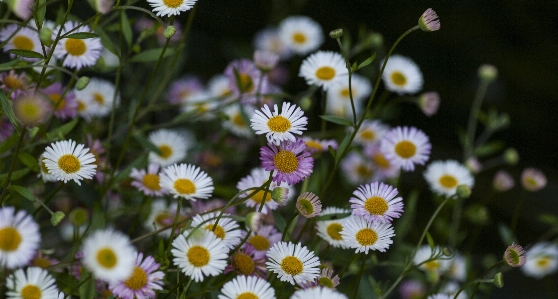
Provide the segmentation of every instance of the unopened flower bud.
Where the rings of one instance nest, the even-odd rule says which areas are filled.
[[[343,34],[343,29],[339,28],[339,29],[332,30],[329,34],[330,37],[334,39],[336,39],[340,38]]]
[[[367,40],[372,47],[377,48],[382,47],[384,43],[383,35],[379,33],[375,32],[369,35],[368,40]]]
[[[272,199],[280,205],[278,206],[282,206],[286,204],[287,200],[288,192],[289,192],[288,188],[282,187],[277,187],[272,190]]]
[[[491,82],[495,80],[498,76],[498,71],[496,67],[492,65],[486,64],[484,64],[479,68],[478,73],[479,78],[486,81]]]
[[[446,256],[451,256],[453,252],[452,252],[451,248],[447,247],[443,247],[443,254]]]
[[[82,208],[74,208],[70,213],[69,218],[71,222],[74,226],[79,226],[77,227],[84,225],[88,220],[88,214],[86,210]]]
[[[466,198],[470,197],[471,193],[471,190],[469,186],[463,184],[458,186],[457,185],[456,191],[457,195],[461,198]]]
[[[89,84],[90,80],[90,78],[85,76],[81,76],[83,77],[79,78],[77,82],[76,81],[76,86],[77,90],[83,90]]]
[[[418,21],[418,26],[424,31],[429,32],[436,31],[440,29],[440,22],[437,15],[435,11],[430,8],[428,8],[421,16]]]
[[[262,224],[263,213],[257,212],[250,212],[252,213],[248,213],[246,217],[246,224],[252,231],[256,231],[259,230]]]
[[[494,285],[498,288],[502,288],[504,284],[503,279],[503,274],[500,272],[499,272],[495,274],[494,279]]]
[[[504,152],[503,156],[506,162],[510,165],[514,165],[518,162],[519,158],[518,152],[513,148],[509,148]]]
[[[64,219],[65,215],[63,212],[59,211],[58,211],[53,214],[52,213],[51,220],[51,224],[54,226],[56,226]]]
[[[170,39],[176,32],[177,30],[174,26],[170,25],[164,31],[164,36],[166,39]]]
[[[50,28],[46,27],[42,27],[39,32],[39,36],[40,40],[44,45],[48,47],[49,46],[52,44],[52,31]]]

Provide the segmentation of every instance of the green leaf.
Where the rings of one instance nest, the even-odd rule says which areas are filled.
[[[163,48],[155,48],[157,49],[152,49],[146,50],[134,56],[130,59],[130,62],[154,62],[158,60],[163,50]],[[163,58],[167,57],[174,54],[174,48],[167,48],[167,49],[163,55]]]
[[[342,141],[339,146],[335,157],[336,162],[340,161],[345,155],[344,151],[345,151],[349,144],[350,138],[350,134],[347,134]]]
[[[13,134],[10,136],[0,144],[0,154],[2,154],[11,149],[14,147],[18,140],[18,134]]]
[[[503,244],[507,244],[508,245],[514,243],[518,243],[516,239],[513,235],[510,228],[506,225],[502,223],[500,223],[498,227],[499,234],[502,240]]]
[[[0,64],[0,71],[6,70],[10,70],[12,69],[11,67],[21,61],[17,59],[15,59],[8,62]]]
[[[76,118],[71,121],[59,127],[58,127],[47,133],[47,139],[51,140],[57,138],[64,139],[64,136],[70,132],[77,124],[79,120],[80,119]]]
[[[20,152],[18,155],[18,159],[25,165],[31,169],[38,171],[38,159],[26,152]]]
[[[542,214],[540,215],[539,216],[539,221],[547,224],[554,225],[558,225],[558,217],[554,215],[550,214]]]
[[[434,250],[435,246],[436,246],[434,241],[430,233],[427,231],[426,233],[427,241],[432,251]]]
[[[134,132],[132,136],[138,141],[143,148],[147,148],[148,150],[156,153],[160,155],[161,153],[160,149],[147,139],[145,138],[141,132],[137,131],[135,132]]]
[[[75,32],[77,33],[73,33],[66,36],[63,37],[65,38],[80,39],[99,38],[99,36],[97,33],[87,32]]]
[[[487,155],[492,155],[500,151],[505,147],[505,143],[502,141],[493,141],[488,143],[487,143],[475,148],[474,152],[475,156],[480,157],[489,156]]]
[[[98,26],[95,30],[98,35],[100,36],[102,45],[108,50],[117,56],[120,56],[119,52],[115,46],[115,44],[101,27]]]
[[[279,231],[283,232],[285,231],[286,223],[285,219],[283,217],[277,210],[273,210],[272,213],[274,217],[276,225],[276,226],[279,230]]]
[[[95,281],[92,276],[86,269],[82,269],[83,272],[81,273],[80,286],[78,289],[79,294],[79,298],[84,299],[94,299],[96,294],[95,284],[94,283]]]
[[[115,177],[115,183],[117,183],[127,178],[128,178],[132,168],[138,168],[142,167],[147,163],[148,153],[146,152],[131,163]]]
[[[21,186],[14,185],[10,185],[8,188],[8,189],[17,193],[24,197],[32,202],[36,201],[36,199],[29,189],[26,188]]]
[[[40,130],[40,128],[38,127],[34,127],[32,128],[28,128],[29,136],[32,140]]]
[[[42,54],[30,50],[16,49],[11,49],[6,52],[28,58],[37,58],[41,59],[44,58]]]
[[[19,133],[19,128],[17,120],[13,111],[13,109],[9,99],[6,96],[2,90],[0,90],[0,100],[3,113],[6,115],[12,124],[16,129]]]
[[[42,26],[45,17],[46,11],[46,0],[38,0],[36,6],[36,23],[40,24]]]
[[[121,30],[127,45],[130,47],[132,43],[132,31],[129,19],[128,19],[126,14],[124,10],[121,10],[121,16],[120,20]]]
[[[354,71],[355,71],[364,67],[370,64],[374,61],[376,57],[376,53],[374,53],[374,54],[364,61],[358,65]]]
[[[18,170],[12,172],[11,179],[13,181],[18,179],[26,175],[30,170],[29,168],[27,168]],[[0,175],[0,185],[4,185],[7,178],[7,173]]]
[[[344,118],[339,117],[330,115],[320,115],[319,117],[329,122],[345,126],[352,126],[353,124],[348,120]]]

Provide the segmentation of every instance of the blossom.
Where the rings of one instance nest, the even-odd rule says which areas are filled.
[[[109,288],[115,297],[126,299],[136,299],[155,298],[155,290],[161,290],[164,283],[163,280],[165,274],[159,270],[160,264],[156,262],[152,256],[146,256],[144,260],[143,252],[135,252],[135,262],[134,269],[131,276],[116,283],[110,283]]]
[[[346,219],[341,234],[346,243],[347,247],[356,249],[354,253],[363,252],[367,255],[369,250],[377,250],[381,252],[385,252],[393,242],[391,238],[395,235],[394,230],[390,223],[374,222],[368,222],[363,216],[351,216]]]
[[[46,148],[46,152],[43,155],[44,159],[43,160],[49,172],[59,180],[65,183],[70,180],[74,180],[79,185],[81,185],[80,180],[92,178],[96,171],[97,165],[95,164],[96,160],[93,154],[89,153],[89,148],[84,148],[84,144],[76,144],[76,142],[72,140],[64,140],[52,144]]]
[[[214,189],[212,178],[208,176],[206,172],[202,171],[199,167],[189,164],[174,164],[167,167],[163,171],[159,184],[176,198],[181,197],[189,200],[196,201],[196,199],[204,199],[210,197]]]
[[[328,51],[319,51],[307,57],[302,63],[300,67],[299,76],[304,78],[308,85],[316,85],[321,87],[325,90],[328,90],[334,86],[341,83],[346,77],[348,73],[345,65],[345,61],[339,53]]]
[[[174,0],[170,1],[164,0],[147,0],[149,4],[153,9],[157,16],[169,16],[178,15],[183,12],[191,9],[195,4],[197,0]]]
[[[282,20],[278,27],[278,33],[281,40],[292,52],[301,55],[305,55],[317,49],[323,42],[323,34],[321,26],[316,22],[310,18],[305,16],[291,16],[283,20]]]
[[[0,268],[13,269],[24,266],[30,262],[36,254],[40,244],[40,234],[38,225],[31,216],[22,210],[16,211],[14,207],[7,206],[5,207],[0,207]]]
[[[508,246],[504,254],[504,259],[509,266],[514,267],[519,267],[524,265],[526,261],[526,256],[524,256],[525,252],[521,246],[517,244],[512,243],[512,245]]]
[[[430,32],[432,31],[436,31],[440,29],[440,22],[437,15],[435,11],[430,8],[428,8],[421,16],[418,21],[418,24],[420,28],[424,31]]]
[[[241,298],[264,299],[275,299],[275,291],[269,282],[264,279],[252,276],[243,276],[241,275],[226,283],[221,290],[221,294],[217,297],[220,299],[237,299]]]
[[[386,89],[390,91],[398,93],[400,95],[405,93],[412,94],[417,92],[422,88],[423,82],[423,76],[419,68],[410,58],[399,55],[392,55],[387,62],[382,76]]]
[[[281,281],[287,281],[294,285],[296,283],[301,283],[313,280],[319,275],[319,259],[310,251],[304,246],[298,243],[296,245],[290,242],[278,242],[266,253],[269,260],[267,263],[268,270],[277,274]]]
[[[456,193],[457,186],[461,185],[465,185],[471,188],[474,186],[474,178],[466,167],[454,160],[449,160],[445,161],[435,161],[429,164],[424,174],[425,179],[429,183],[431,190],[438,194],[450,197]]]
[[[385,223],[390,223],[395,218],[399,218],[403,210],[403,203],[401,197],[396,197],[398,193],[397,189],[389,185],[379,182],[375,182],[371,184],[361,185],[358,189],[353,192],[354,197],[353,197],[348,201],[352,203],[351,208],[353,209],[352,214],[356,216],[363,216],[368,222],[377,221]]]
[[[63,60],[63,66],[78,69],[89,66],[93,66],[100,57],[103,47],[100,38],[93,37],[95,38],[80,39],[72,38],[62,38],[56,46],[54,54],[57,58]],[[79,24],[77,22],[67,21],[63,26],[61,33],[61,37],[73,29],[73,33],[79,33],[83,32],[87,33],[91,33],[90,27],[86,25],[81,26],[78,28]],[[53,32],[52,40],[54,40],[60,30],[60,25]]]
[[[45,299],[55,298],[58,294],[58,290],[54,278],[45,270],[38,267],[30,267],[25,270],[19,268],[7,278],[6,285],[8,289],[6,294],[8,299],[32,298]]]
[[[293,134],[301,135],[302,131],[306,130],[307,120],[301,108],[293,104],[287,102],[283,102],[281,112],[279,114],[278,106],[274,104],[274,109],[273,114],[267,105],[264,106],[261,111],[256,110],[250,120],[252,129],[254,129],[258,135],[265,134],[268,142],[278,145],[283,141],[289,140],[293,142],[297,140]]]
[[[278,183],[282,182],[286,182],[290,185],[298,183],[307,177],[312,173],[313,165],[313,159],[308,151],[306,151],[306,144],[301,139],[297,139],[295,142],[287,141],[280,142],[279,148],[272,144],[261,148],[260,153],[262,162],[262,166],[265,170],[272,171],[276,171],[272,180]]]
[[[414,171],[415,164],[422,165],[428,160],[431,148],[431,145],[428,137],[420,130],[414,127],[408,127],[404,126],[391,129],[384,137],[381,142],[380,149],[382,153],[384,153],[386,159],[398,166],[405,171]]]

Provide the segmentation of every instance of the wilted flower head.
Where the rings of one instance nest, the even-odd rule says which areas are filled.
[[[514,267],[519,267],[524,265],[526,261],[526,257],[524,256],[525,252],[521,246],[517,244],[512,243],[506,250],[504,254],[504,259],[509,266]]]
[[[421,16],[418,21],[418,26],[424,31],[430,32],[432,31],[436,31],[440,29],[440,22],[437,15],[435,11],[430,8],[428,8]]]
[[[526,190],[534,192],[539,190],[545,187],[547,182],[546,176],[540,170],[533,168],[524,169],[521,175],[521,181],[522,185]]]

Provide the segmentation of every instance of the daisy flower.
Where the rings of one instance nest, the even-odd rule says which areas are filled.
[[[162,189],[160,183],[160,179],[159,172],[160,168],[159,164],[155,163],[150,163],[147,168],[147,170],[143,169],[139,170],[133,167],[129,176],[135,180],[130,184],[137,188],[141,191],[147,196],[161,196],[167,193],[167,190]]]
[[[113,105],[118,108],[120,100],[120,95],[117,93],[115,98],[115,88],[114,84],[108,81],[96,78],[91,78],[89,84],[84,89],[80,90],[74,89],[75,95],[78,102],[78,112],[79,110],[79,103],[87,105],[87,109],[82,109],[80,113],[81,116],[88,120],[94,117],[103,117],[109,115],[113,108]]]
[[[316,280],[318,284],[319,285],[327,288],[334,289],[339,285],[339,276],[337,275],[333,276],[334,272],[333,269],[329,268],[325,267],[327,268],[323,268],[321,272],[319,277]]]
[[[3,47],[5,52],[12,49],[32,51],[37,53],[42,54],[41,42],[40,42],[38,33],[37,31],[27,27],[19,26],[15,24],[9,24],[0,31],[0,41],[5,43]],[[21,57],[21,59],[29,61],[37,61],[37,58],[33,58]],[[14,54],[10,54],[11,59],[17,56]]]
[[[377,250],[384,253],[393,242],[391,239],[395,234],[393,229],[390,223],[374,222],[368,222],[363,216],[352,216],[347,218],[344,223],[344,227],[341,233],[346,243],[347,247],[356,249],[354,253],[363,252],[367,255],[369,250]]]
[[[136,299],[153,298],[157,297],[154,290],[161,290],[164,283],[163,280],[165,274],[161,271],[158,270],[160,266],[151,255],[143,258],[143,253],[139,252],[135,252],[135,262],[134,269],[131,276],[124,280],[114,283],[109,284],[109,288],[114,296],[123,299]]]
[[[270,225],[262,225],[259,230],[252,232],[250,237],[247,240],[247,244],[251,245],[254,249],[258,255],[264,256],[271,247],[281,240],[282,236],[282,232],[278,232],[276,228]]]
[[[224,273],[235,271],[238,275],[249,276],[256,276],[264,279],[267,272],[265,265],[265,254],[259,254],[255,251],[254,247],[249,244],[245,244],[237,252],[230,256],[230,264],[225,268]]]
[[[43,155],[44,159],[43,160],[49,172],[53,175],[60,181],[68,182],[69,180],[73,180],[79,185],[81,185],[80,180],[85,179],[90,179],[95,175],[97,167],[95,157],[89,152],[89,148],[84,148],[84,144],[77,144],[72,140],[64,140],[52,144],[46,148],[46,151]]]
[[[125,280],[133,274],[136,257],[134,247],[131,245],[129,237],[118,231],[111,229],[107,229],[94,232],[85,239],[82,246],[83,258],[83,263],[93,274],[98,279],[110,283],[117,283],[118,281]]]
[[[370,160],[355,152],[351,151],[345,158],[341,160],[341,168],[346,178],[350,183],[355,184],[360,184],[371,181],[375,178],[375,174],[373,164]]]
[[[264,51],[274,53],[278,55],[282,59],[286,59],[291,57],[292,53],[288,45],[283,42],[280,36],[277,28],[267,28],[256,32],[253,43],[256,50]]]
[[[313,287],[315,288],[310,288],[298,290],[294,292],[290,299],[305,299],[309,298],[316,299],[347,299],[347,296],[331,288],[325,287]]]
[[[222,100],[226,100],[231,98],[232,92],[231,87],[230,89],[229,81],[228,77],[222,74],[220,74],[213,77],[208,81],[207,85],[207,89],[211,97],[218,98]]]
[[[377,120],[370,120],[366,119],[368,120],[364,120],[356,134],[354,140],[355,143],[363,145],[366,145],[374,143],[378,143],[390,129],[388,126]]]
[[[181,107],[181,111],[184,113],[190,113],[194,117],[196,117],[196,119],[205,121],[214,119],[217,116],[214,112],[218,106],[218,102],[212,99],[210,95],[207,91],[203,90],[195,93],[191,95],[188,102],[184,103]]]
[[[157,16],[169,16],[178,15],[182,12],[190,10],[195,4],[197,0],[170,0],[172,1],[164,0],[147,0],[149,4],[153,9]]]
[[[344,223],[346,219],[346,216],[340,216],[338,215],[349,214],[350,210],[343,209],[334,207],[327,207],[320,213],[320,217],[327,216],[331,215],[329,220],[322,220],[316,221],[316,229],[318,236],[325,240],[330,245],[336,248],[338,247],[345,248],[347,247],[345,242],[341,233],[344,227]]]
[[[226,283],[221,290],[221,294],[217,297],[220,299],[237,299],[241,298],[260,299],[275,299],[275,291],[269,282],[264,279],[258,277],[250,276],[243,276],[241,275]]]
[[[221,240],[214,234],[206,230],[186,230],[175,239],[172,243],[172,247],[171,252],[174,257],[173,262],[184,274],[193,278],[196,283],[204,280],[204,276],[217,276],[225,269],[228,250]]]
[[[474,184],[474,178],[466,167],[454,160],[449,160],[445,161],[435,161],[429,164],[424,174],[425,179],[429,184],[432,191],[438,194],[448,197],[453,196],[456,192],[457,186],[462,185],[466,185],[470,188],[472,188]]]
[[[77,116],[77,112],[78,104],[75,98],[75,95],[73,91],[66,93],[63,98],[62,96],[64,93],[64,88],[60,82],[56,82],[40,91],[49,97],[48,98],[52,101],[52,105],[54,108],[54,115],[59,119],[64,120],[70,118],[74,118]]]
[[[382,180],[388,178],[393,178],[397,177],[400,173],[400,168],[394,165],[394,163],[390,162],[380,150],[380,143],[373,143],[365,146],[363,153],[366,158],[370,159],[374,172],[376,180]]]
[[[329,90],[333,85],[340,84],[345,80],[348,73],[345,65],[345,61],[339,53],[328,51],[319,51],[307,57],[302,63],[300,67],[299,76],[304,78],[308,85],[316,85],[321,87],[325,90]]]
[[[499,192],[503,192],[507,191],[511,189],[515,186],[515,182],[513,178],[508,172],[501,170],[495,174],[495,175],[493,179],[493,188]]]
[[[188,102],[191,95],[200,91],[204,89],[203,85],[200,80],[196,77],[192,76],[186,76],[172,82],[170,86],[170,90],[167,96],[167,100],[172,104],[183,104]]]
[[[5,207],[0,207],[0,268],[13,269],[27,265],[34,257],[40,244],[40,236],[39,227],[32,217],[22,210],[16,212],[14,207],[7,206]]]
[[[302,137],[301,139],[305,142],[308,151],[312,153],[318,153],[328,151],[330,146],[331,146],[333,150],[337,150],[338,146],[338,145],[337,141],[333,139],[329,140],[325,140],[315,139],[308,137]]]
[[[382,76],[386,89],[390,91],[395,92],[401,95],[406,93],[411,94],[418,92],[422,89],[423,81],[423,76],[419,68],[410,58],[399,55],[392,55],[387,62]]]
[[[278,33],[281,40],[292,52],[301,55],[305,55],[319,48],[319,47],[323,42],[323,34],[321,26],[316,22],[310,18],[305,16],[291,16],[281,21],[278,27]]]
[[[403,203],[401,197],[396,197],[398,193],[398,189],[383,183],[375,182],[371,184],[361,185],[358,189],[353,192],[354,197],[350,199],[352,211],[352,215],[357,216],[363,216],[368,222],[379,221],[377,222],[390,223],[395,218],[399,218],[403,210]]]
[[[348,80],[340,80],[340,83],[332,85],[328,90],[327,97],[327,107],[326,107],[328,114],[330,114],[352,120],[353,118],[353,112],[350,97],[350,92],[348,84]],[[357,74],[353,74],[351,80],[351,91],[355,108],[355,113],[359,114],[362,110],[365,101],[372,91],[372,88],[369,80],[364,77]]]
[[[42,178],[44,182],[53,182],[57,181],[57,177],[50,173],[44,161],[44,153],[40,155],[38,161],[39,168],[39,172],[38,177]]]
[[[182,132],[180,133],[165,129],[161,129],[150,133],[148,140],[159,149],[160,153],[150,152],[148,159],[150,163],[157,163],[163,167],[176,163],[185,158],[190,147],[193,142],[191,135],[187,132]]]
[[[253,55],[253,61],[256,66],[263,72],[266,73],[274,69],[277,64],[279,60],[279,55],[273,52],[260,50],[256,50]]]
[[[287,141],[281,142],[279,148],[272,144],[268,144],[268,146],[263,146],[260,150],[261,159],[263,168],[268,171],[275,171],[273,178],[276,183],[285,182],[290,185],[298,183],[307,177],[312,173],[313,163],[313,159],[308,151],[306,151],[306,145],[301,139],[297,139],[295,142]]]
[[[430,271],[440,274],[445,272],[449,269],[450,265],[450,261],[446,259],[439,259],[431,260],[423,264],[424,261],[431,259],[433,252],[429,245],[422,245],[417,251],[413,259],[413,264],[417,265],[421,264],[418,269],[429,272]],[[434,252],[438,252],[441,249],[435,248]]]
[[[238,223],[232,218],[230,214],[223,213],[215,229],[213,229],[220,212],[211,213],[202,215],[198,214],[193,218],[191,226],[194,227],[200,227],[210,231],[215,234],[218,239],[221,239],[221,242],[229,249],[233,249],[240,243],[241,239],[241,234]]]
[[[25,73],[23,72],[19,74],[16,73],[15,70],[11,70],[7,72],[0,73],[0,88],[5,91],[6,94],[9,94],[11,91],[11,98],[15,99],[25,91],[32,88],[34,84],[31,84],[27,78]]]
[[[224,73],[228,80],[230,89],[233,95],[237,97],[242,97],[242,102],[254,104],[256,103],[257,93],[264,94],[268,92],[268,82],[265,76],[262,78],[262,73],[252,61],[247,59],[243,59],[239,60],[235,60],[230,63],[225,70]]]
[[[13,100],[13,112],[18,121],[23,124],[29,127],[37,126],[37,124],[44,123],[50,115],[52,108],[47,98],[43,94],[39,93],[22,93]]]
[[[414,127],[408,127],[397,127],[390,130],[381,141],[380,149],[388,160],[395,165],[405,171],[414,171],[415,164],[422,165],[428,160],[431,148],[428,137],[421,131]]]
[[[521,183],[523,187],[527,190],[532,192],[537,191],[545,187],[547,182],[546,176],[540,170],[533,168],[527,168],[522,171],[521,176]]]
[[[311,218],[317,216],[321,211],[322,206],[318,196],[310,192],[304,192],[297,198],[296,207],[300,214],[307,218]]]
[[[520,267],[524,265],[526,261],[525,252],[521,246],[517,244],[512,243],[512,245],[508,246],[504,254],[504,259],[509,266],[514,267]]]
[[[300,283],[302,283],[313,280],[319,275],[319,267],[320,263],[318,258],[304,246],[298,243],[296,245],[290,242],[280,242],[273,245],[273,247],[267,252],[268,262],[266,263],[268,270],[277,274],[281,281],[287,281],[294,285]]]
[[[558,270],[558,245],[551,243],[545,242],[541,242],[536,244],[525,252],[526,263],[521,268],[524,274],[535,278],[540,279],[547,275],[550,275],[554,273]]]
[[[451,279],[457,281],[463,282],[466,280],[467,276],[467,262],[465,258],[465,257],[458,253],[455,257],[450,260],[449,261],[449,266],[447,270],[446,275]]]
[[[177,203],[174,203],[169,206],[163,199],[157,199],[152,202],[150,215],[148,216],[146,221],[144,222],[144,226],[151,231],[155,231],[167,226],[171,226],[173,224],[176,214],[177,207]],[[178,220],[179,224],[177,224],[175,233],[177,233],[185,226],[184,220],[187,218],[185,213],[182,209],[179,213]],[[169,238],[171,234],[171,229],[167,229],[157,234],[165,238]]]
[[[240,137],[244,137],[248,138],[253,136],[253,132],[245,118],[247,119],[248,115],[254,114],[255,110],[254,106],[249,105],[245,105],[241,107],[240,105],[231,105],[224,108],[223,113],[227,115],[228,119],[222,122],[222,126],[227,129],[235,135]]]
[[[252,129],[254,129],[258,135],[265,134],[269,143],[272,143],[278,146],[281,141],[289,140],[295,142],[296,138],[293,134],[301,135],[302,131],[306,130],[307,120],[302,109],[294,104],[283,102],[282,107],[282,111],[279,115],[278,107],[275,103],[273,114],[267,105],[264,106],[261,111],[257,109],[250,120]]]
[[[81,69],[82,67],[93,66],[100,57],[103,47],[100,38],[77,39],[73,38],[64,38],[59,41],[54,51],[54,54],[56,58],[63,60],[63,66],[73,68],[77,70]],[[79,26],[78,22],[68,21],[63,25],[61,36]],[[91,29],[87,25],[83,25],[72,32],[73,33],[78,33],[83,32],[90,33]],[[60,29],[59,25],[53,32],[52,39],[55,39]]]
[[[6,285],[8,289],[6,293],[6,298],[9,299],[31,298],[44,299],[57,298],[58,292],[54,278],[45,270],[38,267],[30,267],[25,270],[19,268],[7,278]]]
[[[205,199],[210,197],[214,189],[213,184],[213,180],[203,171],[201,171],[199,167],[189,164],[174,164],[165,168],[161,176],[160,183],[161,187],[166,190],[176,198],[179,197],[194,201],[197,199]]]

